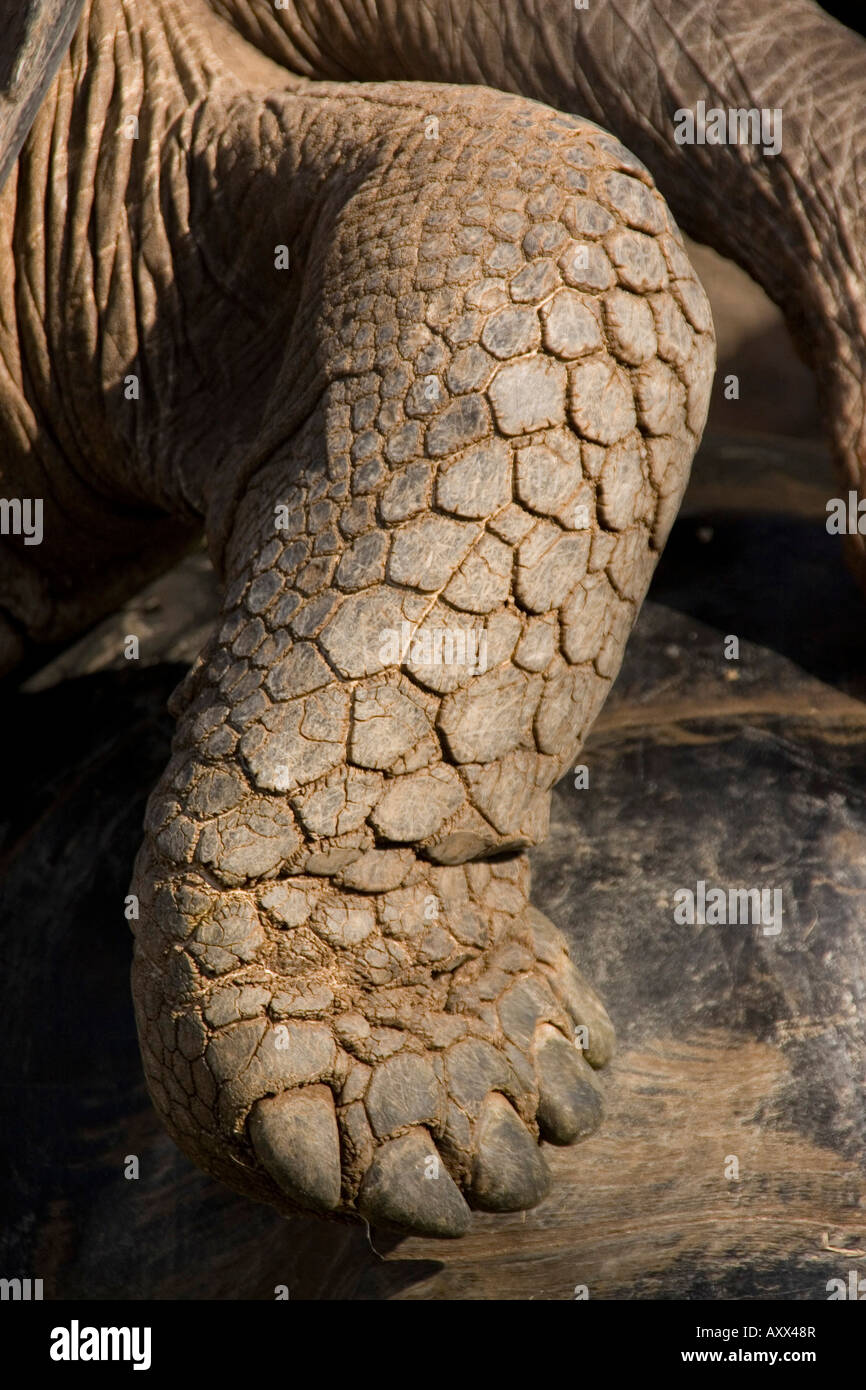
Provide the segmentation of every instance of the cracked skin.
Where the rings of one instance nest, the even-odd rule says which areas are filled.
[[[557,91],[495,91],[495,75],[416,71],[410,81],[320,58],[306,6],[278,15],[260,5],[88,0],[0,198],[0,454],[6,495],[45,496],[45,541],[35,554],[9,538],[0,561],[0,670],[13,670],[35,646],[70,639],[204,529],[224,589],[219,624],[170,703],[177,725],[171,760],[151,796],[131,890],[139,899],[132,982],[144,1068],[153,1102],[174,1139],[199,1166],[257,1201],[429,1235],[460,1236],[476,1210],[509,1211],[535,1206],[549,1189],[544,1144],[573,1145],[601,1123],[599,1077],[614,1044],[611,1023],[555,926],[531,905],[527,850],[546,835],[550,789],[572,764],[605,698],[680,501],[705,420],[715,361],[711,315],[671,212],[644,164]],[[435,641],[383,648],[383,633],[406,631],[485,653],[484,665],[423,659]]]

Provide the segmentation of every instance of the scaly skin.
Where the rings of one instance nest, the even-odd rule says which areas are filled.
[[[278,10],[267,0],[210,0],[212,7],[290,71],[316,79],[403,80],[487,84],[599,122],[646,163],[683,230],[738,263],[780,307],[803,357],[814,369],[842,487],[866,496],[866,237],[862,221],[866,173],[866,42],[809,0],[592,0],[584,11],[567,0],[432,0],[407,7],[403,0],[287,0]],[[782,150],[769,157],[750,144],[677,144],[673,137],[675,112],[694,108],[699,99],[708,107],[781,110]],[[866,536],[846,536],[846,556],[866,589]]]
[[[589,1025],[589,1057],[601,1063],[609,1053],[609,1024],[568,963],[559,937],[529,907],[524,849],[546,833],[549,790],[571,763],[606,694],[681,492],[705,414],[713,355],[710,314],[661,200],[624,151],[590,127],[507,98],[428,91],[424,107],[404,107],[401,146],[340,205],[316,276],[315,343],[328,384],[303,422],[245,482],[223,558],[227,585],[222,624],[179,697],[175,756],[152,800],[134,889],[142,900],[133,986],[153,1099],[178,1140],[202,1165],[245,1191],[285,1207],[287,1196],[323,1206],[442,1235],[462,1232],[469,1212],[446,1171],[471,1205],[508,1209],[535,1203],[546,1187],[536,1136],[568,1143],[589,1130],[599,1113],[588,1067],[562,1046],[572,1021]],[[383,635],[408,623],[411,631],[463,628],[485,632],[487,672],[383,655]],[[289,1139],[285,1112],[298,1103],[315,1109],[315,1158]],[[439,1152],[445,1166],[440,1182],[426,1181],[422,1157]],[[508,853],[493,873],[463,862]],[[425,112],[439,116],[439,141],[424,139]]]
[[[225,586],[221,623],[172,702],[178,725],[172,760],[151,798],[132,890],[140,900],[132,981],[148,1086],[169,1131],[201,1166],[256,1199],[438,1235],[462,1234],[472,1207],[507,1211],[536,1204],[548,1186],[540,1139],[572,1144],[598,1124],[601,1103],[592,1071],[610,1056],[611,1024],[553,927],[530,904],[526,849],[546,834],[549,790],[573,760],[606,695],[682,493],[706,412],[715,354],[709,309],[668,211],[644,167],[591,123],[486,89],[293,83],[194,8],[157,5],[146,25],[124,0],[94,0],[3,197],[4,245],[22,255],[41,189],[47,232],[46,283],[19,273],[2,313],[7,415],[52,455],[58,474],[128,509],[202,518]],[[483,633],[484,670],[387,647],[388,632]],[[132,94],[137,94],[142,130],[132,150],[111,138],[91,169],[93,125],[75,129],[76,103],[116,131]],[[50,590],[29,590],[24,575],[15,622],[63,626]],[[71,218],[45,201],[46,171],[72,182]],[[72,111],[65,147],[83,150],[84,167],[64,171],[59,115]],[[59,421],[49,388],[56,351],[67,366]],[[33,468],[8,426],[13,479]],[[128,402],[119,387],[132,369],[144,383],[140,402]],[[111,525],[92,526],[99,557],[110,554]],[[47,531],[47,571],[64,553]],[[275,267],[274,247],[289,247],[291,271]]]

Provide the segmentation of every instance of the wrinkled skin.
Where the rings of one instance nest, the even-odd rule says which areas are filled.
[[[219,626],[171,703],[178,724],[171,762],[151,797],[132,889],[140,901],[132,982],[148,1087],[169,1131],[200,1166],[258,1200],[448,1237],[466,1230],[472,1208],[513,1211],[539,1202],[549,1183],[540,1141],[573,1144],[597,1127],[602,1109],[596,1071],[611,1055],[612,1027],[557,931],[530,903],[526,849],[545,836],[550,788],[572,764],[608,690],[678,505],[705,419],[715,357],[710,313],[672,217],[646,169],[587,114],[636,145],[687,227],[740,260],[780,302],[818,366],[845,476],[859,482],[862,430],[858,209],[845,171],[829,232],[826,200],[804,198],[811,146],[863,51],[811,6],[792,0],[790,45],[805,41],[828,100],[795,115],[791,149],[775,164],[744,148],[684,149],[673,145],[669,112],[717,89],[694,86],[694,73],[723,50],[715,81],[746,81],[760,6],[624,3],[577,15],[527,0],[492,6],[429,3],[418,31],[402,6],[274,9],[262,0],[193,4],[91,0],[0,200],[0,335],[3,495],[45,498],[44,544],[5,543],[0,568],[0,667],[13,668],[33,642],[63,641],[176,554],[202,522],[225,590]],[[751,100],[781,106],[790,59],[772,43]],[[442,632],[484,655],[477,671],[458,644],[444,663],[422,642]]]

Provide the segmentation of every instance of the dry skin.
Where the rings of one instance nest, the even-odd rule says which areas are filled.
[[[225,585],[220,624],[172,701],[178,724],[172,759],[151,798],[132,890],[139,900],[133,985],[148,1087],[170,1133],[201,1166],[256,1199],[446,1236],[467,1230],[470,1208],[513,1211],[539,1202],[549,1178],[539,1139],[570,1145],[596,1128],[602,1110],[593,1070],[609,1059],[613,1032],[598,998],[569,960],[563,937],[530,904],[526,849],[546,835],[550,788],[572,764],[605,698],[681,497],[705,420],[715,358],[711,314],[670,213],[645,168],[615,139],[588,121],[488,88],[392,82],[360,86],[292,77],[193,5],[92,0],[0,201],[0,345],[5,490],[46,497],[45,547],[3,554],[0,662],[11,668],[27,641],[65,638],[96,615],[112,585],[128,588],[203,521]],[[88,574],[71,583],[85,534]]]

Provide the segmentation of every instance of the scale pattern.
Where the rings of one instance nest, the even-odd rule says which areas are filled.
[[[219,628],[173,700],[178,726],[172,760],[151,799],[133,889],[140,898],[133,985],[149,1088],[170,1131],[201,1166],[248,1194],[290,1212],[299,1206],[441,1236],[464,1232],[471,1208],[508,1211],[536,1204],[549,1181],[539,1139],[571,1144],[596,1128],[602,1108],[594,1070],[609,1058],[613,1032],[598,998],[570,961],[562,936],[530,905],[527,849],[546,835],[550,789],[571,765],[608,691],[682,493],[706,413],[715,357],[710,311],[667,208],[644,167],[600,128],[523,100],[481,90],[430,88],[421,114],[394,107],[403,134],[325,219],[320,250],[306,260],[299,312],[322,387],[304,418],[253,470],[233,512],[225,548],[226,590]]]

